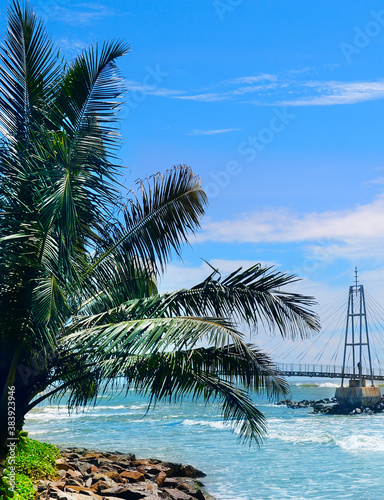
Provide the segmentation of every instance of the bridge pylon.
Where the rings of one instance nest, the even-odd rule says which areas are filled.
[[[364,289],[363,285],[358,284],[358,274],[356,266],[355,268],[355,284],[349,287],[349,293],[345,335],[341,387],[336,389],[335,396],[341,405],[348,406],[373,406],[380,400],[380,388],[374,386],[367,318]],[[345,371],[347,355],[348,350],[352,358],[353,368],[353,376],[349,380],[349,386],[344,388]],[[366,384],[366,379],[362,377],[364,360],[368,361],[371,385],[367,388]]]

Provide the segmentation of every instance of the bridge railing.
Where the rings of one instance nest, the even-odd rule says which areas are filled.
[[[303,374],[303,375],[307,373],[313,376],[317,373],[324,374],[341,375],[342,371],[342,365],[322,364],[309,364],[301,363],[303,364],[285,363],[276,363],[277,369],[283,373],[299,373]],[[354,371],[352,367],[346,367],[344,372],[346,376],[354,375],[358,376],[358,371],[357,366]],[[384,369],[380,368],[373,368],[373,377],[384,377]],[[363,374],[364,378],[369,377],[370,374],[366,368]]]

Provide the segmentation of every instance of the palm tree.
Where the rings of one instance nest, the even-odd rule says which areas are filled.
[[[32,9],[14,0],[8,12],[8,31],[1,51],[0,74],[0,394],[0,463],[4,465],[7,438],[14,425],[7,414],[8,388],[15,388],[15,429],[20,430],[27,412],[43,400],[70,391],[69,405],[84,405],[96,400],[98,392],[123,374],[127,386],[148,395],[150,404],[160,400],[172,401],[187,395],[221,400],[224,418],[237,425],[243,439],[259,441],[265,431],[265,419],[252,402],[249,390],[264,391],[269,395],[287,392],[287,387],[267,355],[245,341],[236,325],[242,322],[255,328],[261,323],[278,329],[282,335],[304,335],[319,328],[317,318],[310,310],[312,298],[279,290],[297,278],[257,265],[245,271],[240,269],[223,279],[217,270],[192,289],[160,294],[155,283],[174,252],[180,254],[182,246],[198,227],[207,200],[199,180],[187,166],[174,167],[164,175],[158,174],[147,180],[137,182],[136,189],[123,198],[118,180],[119,171],[116,155],[119,144],[117,117],[124,88],[115,61],[129,51],[127,43],[116,41],[90,47],[70,64],[64,63]]]

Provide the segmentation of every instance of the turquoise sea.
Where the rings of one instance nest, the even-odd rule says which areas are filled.
[[[97,406],[69,416],[64,401],[42,405],[31,412],[27,418],[26,429],[31,437],[55,444],[134,453],[141,458],[154,458],[191,464],[205,472],[207,476],[204,480],[207,491],[219,500],[352,499],[378,500],[383,498],[384,444],[384,414],[345,416],[333,416],[311,413],[311,409],[289,409],[284,406],[277,406],[265,399],[257,399],[257,403],[268,419],[269,434],[261,448],[243,446],[222,420],[218,406],[185,402],[181,404],[159,404],[146,415],[147,404],[142,397],[130,392],[127,396],[120,394],[104,395]],[[316,399],[333,396],[337,384],[334,379],[289,379],[293,400]]]

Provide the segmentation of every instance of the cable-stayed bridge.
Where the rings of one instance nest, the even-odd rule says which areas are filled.
[[[354,379],[358,377],[358,373],[353,373],[352,367],[345,367],[344,374],[342,365],[320,364],[317,365],[313,364],[308,364],[280,363],[276,363],[276,367],[283,376],[288,377],[293,376],[314,377]],[[379,381],[384,380],[384,368],[378,368],[372,367],[372,374],[373,380]],[[362,379],[371,380],[371,373],[362,373]]]
[[[354,380],[359,387],[365,386],[368,380],[373,387],[375,381],[384,380],[384,309],[373,297],[364,291],[364,287],[358,283],[357,269],[355,269],[355,284],[349,287],[348,296],[344,293],[342,297],[333,301],[331,308],[320,314],[322,321],[322,329],[320,333],[311,339],[288,343],[280,343],[271,353],[273,358],[277,361],[276,366],[282,376],[339,378],[343,387],[344,379]]]

